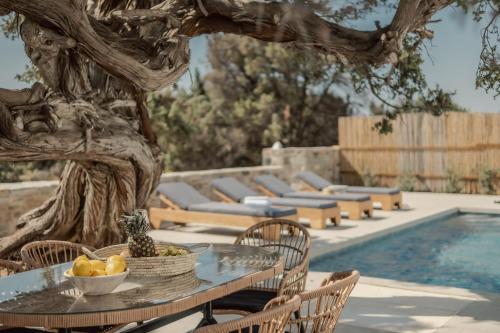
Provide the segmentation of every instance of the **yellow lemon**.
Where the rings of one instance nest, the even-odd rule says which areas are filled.
[[[87,256],[85,255],[81,255],[79,256],[73,261],[76,262],[80,260],[87,260],[87,261],[89,260]]]
[[[90,262],[92,270],[105,270],[106,265],[103,261],[97,260],[91,260],[88,262]]]
[[[112,275],[121,273],[126,270],[124,269],[126,268],[125,261],[120,261],[117,260],[113,261],[109,261],[106,263],[106,267],[105,271],[107,275]]]
[[[106,271],[103,269],[96,269],[98,270],[93,270],[92,272],[92,276],[104,276],[106,275]]]
[[[73,270],[73,274],[76,276],[90,276],[92,271],[91,263],[87,260],[80,260],[75,262],[74,262],[72,270]]]
[[[73,269],[71,268],[67,270],[66,273],[70,276],[74,276]]]
[[[125,259],[123,256],[119,255],[114,255],[107,258],[107,263],[116,261],[119,262],[123,262],[121,263],[126,264]]]

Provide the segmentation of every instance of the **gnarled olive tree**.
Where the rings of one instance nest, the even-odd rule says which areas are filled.
[[[197,35],[223,32],[250,36],[264,41],[296,44],[331,56],[341,63],[379,65],[397,62],[406,35],[412,32],[424,36],[431,34],[425,26],[435,12],[454,2],[449,0],[400,0],[391,23],[371,31],[360,31],[342,26],[315,12],[307,1],[283,2],[235,0],[0,0],[0,16],[15,12],[23,17],[20,32],[27,54],[42,75],[44,83],[35,83],[32,88],[19,91],[0,89],[0,161],[68,160],[60,184],[53,198],[21,218],[16,233],[0,240],[0,256],[7,255],[25,243],[37,239],[64,239],[100,246],[121,241],[122,236],[115,220],[120,214],[135,207],[143,207],[158,183],[161,171],[160,154],[149,120],[145,102],[146,93],[164,88],[175,82],[187,70],[189,61],[189,39]]]

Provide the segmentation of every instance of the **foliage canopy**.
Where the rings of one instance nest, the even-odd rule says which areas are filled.
[[[350,114],[349,103],[339,96],[338,88],[348,84],[342,71],[326,57],[294,48],[289,48],[276,44],[266,44],[249,38],[227,35],[211,37],[209,43],[209,56],[210,68],[203,78],[198,70],[194,74],[192,90],[181,89],[151,96],[149,107],[154,126],[159,136],[160,146],[165,150],[167,169],[174,170],[226,167],[260,164],[260,150],[278,141],[290,146],[311,146],[336,144],[338,117]]]

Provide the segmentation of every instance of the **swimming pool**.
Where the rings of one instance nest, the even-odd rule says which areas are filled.
[[[420,283],[465,288],[474,290],[500,293],[500,215],[458,213],[446,217],[434,220],[385,236],[374,239],[358,245],[348,247],[337,252],[323,255],[312,260],[310,269],[316,271],[337,271],[355,268],[360,271],[362,275]]]

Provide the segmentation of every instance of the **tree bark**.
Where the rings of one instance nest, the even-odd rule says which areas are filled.
[[[137,207],[145,207],[150,196],[157,184],[162,170],[159,149],[147,141],[138,131],[138,125],[131,124],[107,110],[95,109],[93,105],[82,101],[67,103],[58,99],[49,103],[53,110],[52,116],[57,118],[58,126],[54,132],[44,131],[29,133],[23,141],[7,137],[0,138],[0,161],[27,161],[53,159],[69,159],[61,178],[61,182],[54,196],[38,208],[21,217],[18,224],[18,231],[11,236],[3,238],[0,243],[0,253],[5,256],[27,242],[37,239],[62,239],[80,242],[98,247],[123,241],[123,237],[117,222],[120,215]]]
[[[304,5],[290,3],[237,0],[88,0],[0,0],[0,16],[15,12],[25,17],[20,29],[27,53],[45,81],[22,91],[0,89],[0,161],[68,160],[55,196],[39,207],[20,218],[18,231],[0,240],[0,257],[7,256],[27,242],[37,239],[66,239],[99,247],[124,240],[116,220],[122,213],[145,206],[158,183],[161,171],[161,154],[156,144],[156,138],[151,128],[145,102],[147,92],[161,89],[175,82],[187,70],[189,62],[189,38],[203,34],[223,32],[249,36],[269,42],[291,43],[329,54],[343,63],[378,65],[397,62],[405,35],[423,28],[434,12],[454,2],[450,0],[401,0],[391,24],[372,31],[354,30],[328,21]]]

